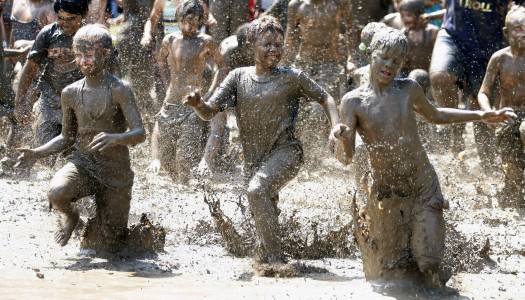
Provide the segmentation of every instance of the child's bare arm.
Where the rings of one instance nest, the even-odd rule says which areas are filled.
[[[62,93],[61,101],[62,111],[62,129],[61,134],[54,138],[50,141],[43,145],[34,149],[22,148],[17,149],[20,153],[15,167],[24,167],[31,162],[41,158],[60,153],[74,145],[77,132],[77,121],[73,110],[69,104],[71,96],[75,94],[74,92],[69,92],[66,88]]]
[[[24,65],[20,78],[18,88],[15,99],[15,114],[16,118],[20,123],[25,124],[29,124],[30,117],[31,113],[31,107],[33,103],[29,103],[29,97],[26,97],[30,86],[34,77],[37,75],[39,67],[37,63],[29,59]]]
[[[351,163],[355,152],[355,138],[357,122],[356,111],[355,106],[359,99],[355,99],[347,94],[342,100],[339,113],[340,117],[340,123],[334,126],[331,133],[338,141],[336,152],[336,156],[339,161],[344,164],[347,165]]]
[[[491,58],[488,64],[484,79],[482,85],[478,94],[478,102],[480,106],[484,111],[488,111],[492,110],[490,103],[489,97],[491,96],[493,86],[499,74],[500,67],[499,64],[499,60],[497,54],[494,54]]]
[[[223,81],[227,73],[228,68],[218,46],[211,38],[208,42],[208,49],[209,53],[217,65],[218,69],[215,75],[208,91],[204,97],[205,102],[209,98],[219,83]]]
[[[158,63],[161,80],[166,90],[169,85],[170,77],[168,62],[167,61],[169,53],[170,41],[171,40],[169,36],[166,36],[163,40],[161,46],[161,47],[158,52]]]
[[[412,81],[410,89],[410,93],[413,100],[413,106],[415,111],[430,123],[437,124],[451,124],[471,122],[502,123],[507,122],[511,122],[517,117],[512,109],[508,108],[495,111],[476,111],[447,108],[437,108],[426,99],[422,89],[419,85]]]
[[[120,107],[127,123],[128,131],[121,133],[108,133],[102,132],[95,136],[89,146],[93,150],[103,151],[105,149],[115,145],[122,145],[131,146],[145,141],[146,137],[145,129],[144,129],[141,116],[135,101],[134,94],[129,86],[122,84],[115,88],[113,93],[112,93],[114,100]]]
[[[141,40],[141,46],[150,46],[152,41],[154,28],[156,28],[157,24],[159,23],[161,19],[163,14],[163,10],[166,0],[155,0],[150,16],[144,26],[144,31],[143,36]]]
[[[286,50],[283,58],[280,64],[286,66],[291,65],[294,61],[299,49],[300,39],[299,35],[300,29],[299,30],[300,24],[298,10],[301,4],[301,2],[297,0],[293,0],[289,3],[288,8],[287,27],[285,37],[285,44]]]

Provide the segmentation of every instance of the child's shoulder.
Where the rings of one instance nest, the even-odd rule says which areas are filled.
[[[62,90],[62,94],[68,95],[74,93],[78,91],[82,88],[84,81],[84,79],[80,79],[80,80],[74,82],[68,85]]]
[[[509,57],[512,57],[512,54],[510,46],[503,48],[497,51],[492,55],[491,59],[501,59]]]

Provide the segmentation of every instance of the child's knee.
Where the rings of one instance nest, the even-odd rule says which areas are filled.
[[[250,202],[255,201],[255,199],[258,199],[268,194],[268,190],[263,181],[257,176],[256,176],[250,180],[247,191],[247,195]]]
[[[59,207],[63,205],[63,203],[72,201],[70,200],[72,199],[67,199],[68,191],[68,190],[65,186],[57,185],[51,185],[47,193],[47,198],[51,205],[55,207]]]

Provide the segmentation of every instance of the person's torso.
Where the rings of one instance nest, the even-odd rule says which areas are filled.
[[[484,0],[480,1],[464,0],[447,0],[446,5],[446,12],[442,28],[446,29],[464,53],[475,58],[487,59],[496,51],[504,47],[505,43],[504,36],[502,30],[504,26],[504,21],[508,8],[509,0]]]

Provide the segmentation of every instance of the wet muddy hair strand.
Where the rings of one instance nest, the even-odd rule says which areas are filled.
[[[275,33],[284,36],[284,31],[282,26],[276,18],[268,15],[264,15],[264,16],[260,18],[255,20],[251,23],[247,33],[247,41],[253,46],[258,38],[267,32]]]
[[[408,49],[409,45],[407,37],[399,30],[388,27],[379,31],[374,35],[371,43],[368,49],[367,55],[373,54],[373,51],[386,48],[399,48],[405,55],[408,53]]]
[[[68,13],[73,14],[84,16],[88,13],[89,5],[91,1],[92,0],[55,0],[53,6],[55,13],[57,13],[61,10],[62,10]]]
[[[177,8],[176,13],[176,17],[178,22],[181,22],[186,16],[191,15],[198,16],[199,18],[199,26],[202,26],[204,23],[204,10],[203,3],[199,0],[184,0]]]
[[[405,11],[411,13],[412,13],[416,16],[418,16],[424,13],[425,5],[425,1],[423,0],[402,0],[400,4],[399,5],[399,10],[401,11]]]
[[[73,39],[73,50],[80,44],[87,44],[94,45],[94,48],[101,49],[114,50],[113,46],[112,39],[111,35],[107,28],[100,24],[88,24],[88,25],[81,27],[76,33]]]

